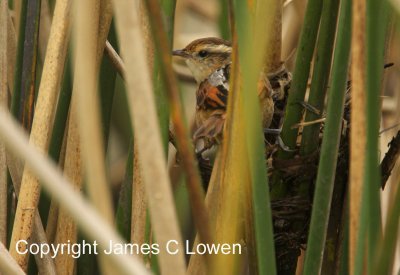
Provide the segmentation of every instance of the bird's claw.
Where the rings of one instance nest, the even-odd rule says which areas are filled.
[[[288,152],[293,152],[297,151],[295,149],[291,149],[285,144],[280,136],[278,136],[277,139],[277,141],[276,141],[279,146],[283,151]]]
[[[265,128],[264,131],[265,135],[266,134],[276,135],[277,136],[276,140],[276,144],[278,144],[278,145],[283,151],[288,152],[293,152],[297,151],[294,149],[290,149],[283,141],[280,135],[282,131],[282,128],[275,129]]]
[[[308,111],[313,113],[317,115],[321,115],[321,111],[319,110],[318,109],[307,102],[303,101],[298,101],[300,102],[296,102],[300,105],[305,109]]]

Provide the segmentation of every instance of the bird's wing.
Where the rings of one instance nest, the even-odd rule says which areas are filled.
[[[217,70],[213,73],[205,80],[200,84],[196,94],[197,100],[197,107],[201,109],[207,110],[218,109],[226,109],[227,100],[229,91],[229,83],[228,66]]]
[[[219,137],[223,130],[225,122],[226,116],[225,110],[221,110],[216,110],[212,111],[208,118],[205,120],[195,132],[193,136],[193,140],[196,142],[200,139],[207,138],[205,139],[217,141]]]

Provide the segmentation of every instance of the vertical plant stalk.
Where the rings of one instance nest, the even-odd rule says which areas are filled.
[[[55,243],[55,238],[57,227],[57,223],[59,212],[59,208],[58,204],[54,201],[52,201],[50,205],[50,207],[47,220],[46,229],[46,236],[49,243]]]
[[[305,17],[300,38],[299,45],[297,49],[295,69],[294,68],[293,78],[287,104],[284,124],[282,130],[281,137],[284,143],[291,149],[295,148],[297,139],[298,129],[292,129],[292,126],[300,122],[302,115],[302,107],[298,103],[304,100],[306,90],[310,71],[311,62],[315,48],[315,44],[317,37],[323,1],[315,0],[308,1]],[[275,173],[273,178],[271,196],[275,198],[283,197],[286,192],[286,186],[281,185],[279,173]],[[280,149],[277,156],[280,159],[288,159],[294,156],[294,152],[286,152]]]
[[[21,82],[20,87],[21,98],[19,104],[19,118],[26,129],[31,130],[33,117],[35,93],[36,69],[36,65],[38,50],[38,39],[40,16],[40,6],[41,0],[27,0],[27,6],[24,47],[21,73],[19,81]]]
[[[398,241],[399,237],[398,235],[400,215],[400,189],[398,186],[395,196],[391,207],[388,214],[388,218],[385,229],[383,241],[378,245],[377,256],[374,260],[373,264],[374,264],[371,274],[390,274],[393,270],[393,260],[395,259],[396,251],[396,245],[398,245]]]
[[[278,1],[257,1],[256,9],[254,15],[251,14],[251,7],[247,2],[247,8],[243,1],[234,1],[235,7],[239,52],[239,61],[243,75],[243,83],[239,95],[242,101],[245,133],[245,141],[247,144],[247,154],[251,184],[254,214],[254,221],[256,244],[258,270],[259,274],[275,274],[277,272],[271,209],[270,204],[268,179],[264,151],[264,140],[261,127],[262,124],[259,99],[256,92],[258,87],[259,75],[263,65],[267,66],[277,66],[276,61],[280,59],[280,46],[278,34],[271,31],[275,28],[274,23],[280,25],[279,17],[281,6]],[[263,59],[265,52],[267,53],[265,63],[263,64]],[[280,30],[280,26],[276,26],[276,28]]]
[[[15,192],[16,197],[19,198],[20,189],[20,185],[22,177],[23,167],[22,163],[11,154],[7,154],[7,165],[9,169]],[[35,243],[49,243],[47,240],[45,231],[40,218],[39,212],[36,209],[33,223],[32,242]],[[35,257],[36,262],[39,272],[44,272],[45,269],[47,274],[55,274],[56,272],[54,261],[49,254],[45,255],[42,257],[38,254],[36,254]]]
[[[8,35],[8,5],[6,0],[2,0],[0,4],[0,105],[4,107],[4,108],[8,108],[8,66],[7,61]],[[7,244],[7,188],[7,169],[6,152],[4,144],[0,143],[0,243]]]
[[[21,19],[23,11],[22,8],[22,0],[13,0],[13,10],[15,13],[15,28],[17,31],[17,36],[18,38],[21,22],[22,24]]]
[[[162,17],[157,0],[146,0],[147,9],[151,19],[151,24],[155,41],[157,47],[157,51],[160,55],[161,69],[161,73],[166,85],[166,92],[168,97],[171,110],[171,117],[177,140],[178,150],[180,154],[183,167],[187,177],[187,187],[191,204],[191,208],[195,224],[198,231],[203,242],[211,244],[212,238],[209,227],[208,215],[205,207],[203,190],[194,154],[193,148],[190,141],[188,128],[184,121],[184,115],[182,105],[180,99],[177,80],[172,69],[171,54],[171,50],[168,44],[168,40],[163,26]]]
[[[331,89],[329,95],[327,113],[321,150],[320,161],[318,167],[318,171],[309,233],[303,274],[318,274],[321,269],[327,229],[328,225],[330,208],[335,179],[335,175],[341,132],[348,71],[351,40],[351,0],[341,0],[341,8],[332,74]]]
[[[42,256],[38,255],[34,255],[36,264],[38,269],[39,274],[47,274],[56,275],[56,268],[54,260],[51,256],[50,254]],[[40,244],[43,243],[50,243],[47,239],[46,233],[41,221],[40,216],[38,211],[36,209],[36,212],[34,220],[34,231],[32,235],[32,243]]]
[[[7,164],[13,184],[14,191],[17,198],[19,197],[20,190],[23,170],[23,163],[17,159],[11,154],[7,154]],[[36,209],[33,226],[32,239],[32,243],[48,243],[45,232],[39,213]],[[54,261],[49,254],[45,255],[42,257],[38,254],[36,254],[35,257],[36,262],[39,272],[46,270],[47,274],[56,274]]]
[[[4,142],[7,148],[16,156],[25,160],[28,167],[37,174],[38,178],[43,182],[43,185],[53,198],[59,202],[61,207],[65,208],[74,218],[81,227],[85,234],[87,234],[92,240],[96,240],[99,250],[108,249],[110,240],[114,243],[123,243],[121,239],[107,221],[104,220],[90,203],[84,199],[82,195],[74,191],[70,186],[71,185],[62,175],[60,170],[40,151],[30,144],[23,130],[6,110],[0,106],[0,140]],[[144,266],[136,257],[124,254],[120,255],[112,253],[108,256],[115,267],[115,272],[122,274],[150,274]]]
[[[366,8],[365,1],[361,0],[353,0],[352,8],[353,12],[352,23],[352,32],[351,67],[352,85],[351,96],[352,100],[351,107],[351,120],[350,143],[350,174],[349,178],[350,188],[350,195],[349,200],[350,204],[349,245],[349,254],[350,274],[354,274],[355,270],[356,251],[357,243],[364,242],[364,240],[359,238],[360,225],[361,199],[363,193],[363,189],[365,161],[366,139],[365,100],[365,53],[365,24]]]
[[[243,237],[244,232],[243,223],[240,222],[244,214],[243,208],[245,196],[245,188],[249,188],[251,184],[249,172],[245,134],[243,130],[245,121],[240,115],[243,115],[242,99],[238,93],[230,93],[231,107],[228,106],[228,117],[231,119],[226,121],[226,130],[224,133],[225,140],[222,148],[221,157],[220,174],[216,183],[220,186],[213,192],[216,199],[213,204],[209,204],[209,210],[214,232],[214,243],[237,243],[239,239]],[[211,267],[212,271],[211,274],[235,274],[238,272],[237,267],[238,257],[234,255],[216,255]],[[230,87],[231,91],[235,88],[231,85]],[[239,84],[238,80],[235,84]],[[242,163],[245,159],[245,164]]]
[[[98,34],[97,39],[98,37],[97,46],[97,64],[96,68],[99,68],[103,54],[105,46],[109,32],[113,15],[112,7],[112,3],[111,0],[100,0],[100,5],[99,9],[100,17],[98,29]]]
[[[281,65],[282,40],[282,24],[283,2],[280,0],[274,0],[272,6],[268,8],[268,12],[272,18],[272,25],[273,27],[269,29],[267,36],[268,40],[267,42],[268,48],[266,52],[265,62],[264,67],[265,73],[273,72],[277,70]],[[261,1],[257,1],[259,8],[263,2],[260,0]],[[261,9],[257,8],[255,13],[260,12]],[[264,22],[264,28],[268,28],[265,24]]]
[[[123,57],[127,71],[126,76],[129,103],[131,111],[132,120],[139,156],[149,206],[152,225],[157,242],[163,247],[171,240],[176,240],[181,244],[181,238],[170,185],[157,117],[150,76],[145,58],[146,54],[142,40],[142,32],[138,15],[133,2],[125,0],[114,0],[114,9],[116,16],[116,24]],[[161,250],[159,256],[160,267],[163,274],[185,274],[185,264],[181,245],[178,245],[179,251],[177,255],[170,255],[165,250]]]
[[[218,25],[220,34],[223,39],[227,40],[231,40],[231,24],[229,16],[229,9],[230,1],[228,0],[219,0],[219,9],[220,11],[218,19]]]
[[[214,233],[217,217],[216,215],[218,210],[216,206],[219,208],[220,196],[220,189],[219,187],[221,182],[222,176],[224,169],[221,168],[223,164],[222,159],[223,158],[221,150],[217,154],[216,158],[214,162],[213,170],[207,192],[205,202],[208,212],[209,210],[210,226]],[[199,275],[206,274],[208,267],[206,263],[204,255],[196,254],[191,256],[188,267],[187,274],[195,275]],[[197,245],[200,241],[199,234],[197,234],[193,245]]]
[[[372,265],[376,257],[378,246],[382,239],[382,228],[381,205],[380,201],[381,173],[379,165],[380,158],[379,155],[379,131],[381,116],[381,86],[383,78],[382,74],[384,65],[385,48],[386,36],[388,24],[388,5],[385,1],[368,0],[366,10],[366,36],[367,48],[366,52],[367,56],[366,63],[366,89],[367,93],[366,104],[366,114],[367,124],[366,132],[367,136],[366,147],[368,150],[366,155],[365,172],[365,186],[367,194],[366,202],[368,210],[368,245],[367,270],[372,273]]]
[[[81,190],[83,181],[82,176],[82,166],[80,136],[78,122],[78,113],[76,85],[74,81],[74,87],[73,87],[68,128],[68,132],[66,144],[67,149],[65,159],[65,174],[71,179],[73,188],[77,190]],[[111,3],[107,0],[101,0],[99,10],[101,17],[99,24],[99,30],[96,54],[96,71],[98,71],[103,53],[103,49],[108,33],[111,22],[112,13],[111,12]],[[71,225],[74,221],[71,216],[66,213],[66,211],[60,210],[57,227],[57,231],[63,232],[63,234],[59,233],[57,236],[57,243],[64,243],[70,238],[77,240],[77,228]],[[63,255],[64,259],[63,260],[60,254],[60,265],[62,261],[69,269],[73,268],[73,259],[68,255]],[[94,194],[89,190],[89,196],[97,196]],[[64,223],[70,225],[67,227],[62,226]],[[58,264],[58,269],[62,269],[64,268]],[[89,270],[92,267],[88,267]]]
[[[24,47],[25,35],[25,30],[27,5],[27,1],[24,1],[20,6],[17,13],[19,17],[17,21],[18,28],[17,29],[17,50],[15,66],[15,70],[13,75],[14,79],[14,88],[12,93],[11,108],[11,112],[14,116],[20,120],[19,115],[19,106],[21,99],[21,78],[23,62]]]
[[[48,146],[53,114],[57,97],[57,92],[59,88],[62,75],[68,42],[67,37],[69,26],[69,14],[70,8],[68,0],[62,0],[57,2],[54,19],[51,30],[48,48],[46,58],[43,69],[43,75],[39,89],[39,95],[37,100],[35,118],[32,125],[32,129],[30,139],[30,143],[34,145],[42,151],[46,151]],[[33,175],[29,169],[25,169],[22,179],[21,186],[21,190],[17,207],[16,215],[10,248],[11,255],[16,259],[24,270],[27,264],[28,255],[18,254],[15,246],[18,240],[25,239],[29,239],[32,233],[33,220],[38,202],[39,198],[40,190],[38,179]]]
[[[116,216],[116,226],[119,232],[126,241],[131,240],[132,238],[131,226],[132,220],[132,213],[133,181],[134,172],[133,163],[133,141],[130,142],[128,157],[126,164],[126,169],[125,176],[120,189],[117,207]]]
[[[111,225],[114,221],[112,201],[111,195],[106,177],[104,142],[101,127],[101,123],[98,92],[98,81],[97,76],[99,68],[100,60],[98,52],[100,47],[98,33],[104,34],[99,28],[100,2],[93,0],[86,1],[75,1],[76,23],[74,31],[75,45],[75,57],[74,92],[77,100],[78,126],[80,137],[82,153],[82,159],[86,171],[87,179],[87,189],[90,197],[96,207],[103,216]],[[108,258],[102,253],[100,253],[100,260],[101,268],[104,273],[112,272],[111,267],[108,263]],[[106,37],[105,35],[102,48],[104,48]]]
[[[144,1],[139,1],[139,15],[142,31],[143,40],[146,46],[146,57],[148,63],[149,73],[152,74],[153,80],[154,93],[156,101],[156,106],[161,134],[162,143],[165,154],[165,158],[168,154],[169,111],[168,102],[164,92],[164,83],[160,79],[159,55],[155,52],[154,47],[149,18]],[[131,217],[130,238],[131,242],[142,244],[146,242],[146,227],[150,225],[147,218],[147,202],[140,162],[136,142],[134,142],[133,155],[133,175],[131,201]],[[173,7],[164,13],[164,18],[166,23],[173,28],[173,21],[175,9],[174,10],[175,2],[166,0],[161,3],[163,8],[170,8],[168,4],[173,3]],[[144,262],[149,258],[142,255]],[[149,234],[147,234],[148,241],[151,241]],[[172,32],[170,38],[172,42]]]
[[[134,180],[133,182],[132,203],[132,209],[131,232],[131,243],[137,243],[140,245],[145,243],[146,235],[146,228],[147,206],[147,202],[146,197],[145,188],[142,175],[137,153],[138,153],[138,149],[134,146],[134,153],[133,166],[134,172],[133,176]],[[144,258],[145,255],[141,256]]]
[[[40,19],[38,48],[39,50],[40,61],[43,63],[45,58],[48,41],[50,30],[52,18],[49,8],[49,2],[44,0],[41,4]]]
[[[91,196],[94,203],[105,217],[111,223],[113,220],[112,204],[105,173],[104,150],[103,139],[101,133],[101,127],[99,105],[99,100],[97,94],[98,87],[96,73],[97,73],[96,66],[98,42],[99,4],[94,1],[75,1],[77,18],[75,33],[75,69],[74,86],[78,109],[78,126],[81,134],[82,152],[83,160],[87,169],[88,187],[89,194],[94,194],[96,189],[96,196]]]
[[[76,97],[73,94],[72,98],[68,129],[68,137],[66,147],[66,151],[67,153],[65,157],[64,168],[64,174],[67,176],[71,183],[71,187],[76,191],[80,191],[82,187],[81,159],[80,154],[81,150],[80,145],[78,125]],[[59,208],[56,229],[54,239],[54,244],[60,244],[65,243],[69,240],[73,243],[77,241],[77,230],[75,221],[64,208]],[[74,270],[74,264],[75,260],[70,254],[61,254],[56,257],[55,261],[57,270],[57,273],[66,274]]]
[[[244,230],[245,232],[245,241],[247,249],[247,255],[250,274],[257,274],[258,267],[257,258],[256,239],[255,235],[254,214],[253,200],[252,189],[250,184],[246,184],[244,204],[245,214],[244,212],[245,226]]]
[[[166,87],[165,81],[160,81],[162,78],[162,60],[161,62],[162,55],[154,45],[152,45],[147,47],[153,51],[152,69],[153,73],[153,80],[156,99],[157,114],[158,113],[163,145],[165,151],[165,155],[168,156],[169,136],[170,114],[170,108],[167,94],[165,93]],[[160,6],[164,20],[164,25],[168,41],[169,49],[171,49],[173,44],[173,37],[174,23],[176,0],[160,0]],[[154,42],[152,38],[151,22],[148,20],[147,26],[148,30],[147,43],[153,44]],[[147,13],[146,7],[143,7],[144,13]]]
[[[320,33],[317,44],[317,51],[315,59],[315,64],[312,77],[310,93],[308,103],[320,112],[319,115],[309,111],[308,110],[304,121],[312,121],[321,118],[323,113],[325,97],[327,91],[331,68],[332,59],[335,40],[336,28],[337,19],[340,1],[332,0],[328,1],[324,1],[322,11],[320,27]],[[303,155],[307,155],[317,150],[319,142],[320,124],[318,123],[305,127],[302,134],[302,141],[300,153]],[[309,192],[308,188],[303,194],[308,194]]]
[[[7,8],[7,57],[8,71],[7,69],[8,75],[8,80],[9,92],[12,94],[14,90],[14,76],[16,61],[17,54],[16,35],[14,27],[14,25],[11,18],[10,12]]]
[[[53,128],[48,151],[49,156],[62,167],[64,166],[65,155],[65,151],[67,140],[67,126],[66,128],[70,106],[72,92],[71,67],[71,57],[70,50],[68,50],[65,66],[64,73],[61,90],[58,99],[56,112],[55,112]],[[50,199],[46,193],[42,190],[39,203],[39,208],[40,214],[44,224],[48,225],[47,222],[51,205]],[[55,206],[53,203],[53,207]]]
[[[64,209],[60,208],[58,212],[57,227],[55,232],[54,241],[55,245],[59,244],[61,245],[69,242],[72,244],[77,242],[77,231],[76,224],[73,219]],[[55,262],[57,274],[65,274],[65,275],[73,273],[75,266],[75,260],[72,255],[67,253],[58,255],[55,259]],[[73,187],[75,191],[81,191],[74,186]]]

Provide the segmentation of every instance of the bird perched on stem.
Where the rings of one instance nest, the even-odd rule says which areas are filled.
[[[198,141],[203,140],[204,144],[199,153],[200,154],[222,140],[222,134],[226,116],[227,101],[229,96],[230,91],[229,87],[232,49],[230,42],[219,38],[210,37],[195,40],[182,49],[173,51],[173,55],[184,58],[187,65],[194,77],[198,85],[196,95],[195,128],[193,138],[195,145]],[[274,105],[272,97],[272,89],[269,81],[266,75],[262,73],[258,85],[257,91],[261,106],[263,127],[268,128],[271,122],[274,111]]]

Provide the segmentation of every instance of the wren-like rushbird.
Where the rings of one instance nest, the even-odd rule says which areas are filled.
[[[173,55],[183,57],[187,65],[194,77],[198,85],[196,95],[195,128],[193,138],[195,145],[200,140],[204,140],[204,146],[203,151],[211,147],[222,140],[222,134],[226,116],[227,100],[229,96],[229,87],[232,49],[230,42],[219,38],[210,37],[195,40],[182,49],[173,51]],[[266,75],[262,73],[259,80],[257,92],[261,107],[263,128],[268,128],[271,122],[274,111],[274,103],[272,97],[272,89],[269,81]]]

